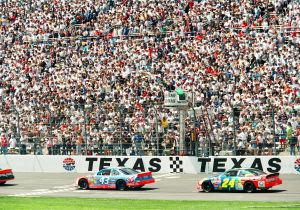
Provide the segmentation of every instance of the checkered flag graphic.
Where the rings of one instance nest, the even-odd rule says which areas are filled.
[[[182,173],[183,171],[183,167],[182,169],[183,163],[182,159],[181,161],[179,157],[169,157],[170,163],[170,173]]]

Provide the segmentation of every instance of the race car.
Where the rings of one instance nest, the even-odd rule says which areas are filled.
[[[121,168],[111,168],[103,169],[91,175],[87,176],[79,177],[76,181],[76,185],[81,189],[110,189],[125,190],[128,188],[140,188],[147,184],[150,184],[156,182],[152,176],[152,172],[145,172],[139,173],[138,171],[128,168],[123,167]]]
[[[0,167],[0,185],[4,185],[7,181],[14,180],[14,176],[12,170],[13,169],[1,169]]]
[[[216,190],[217,191],[244,191],[249,193],[254,192],[258,189],[265,191],[269,189],[274,186],[282,184],[282,180],[279,177],[279,173],[274,173],[268,174],[260,170],[252,168],[239,168],[234,169],[230,169],[219,175],[206,178],[199,180],[197,184],[197,191],[200,192],[200,191],[209,192]]]

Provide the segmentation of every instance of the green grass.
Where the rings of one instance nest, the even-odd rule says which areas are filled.
[[[109,210],[129,210],[133,209],[142,210],[198,210],[206,209],[211,210],[235,209],[256,210],[263,209],[261,210],[271,209],[275,210],[280,209],[300,209],[300,202],[267,202],[221,201],[181,201],[177,200],[173,201],[159,200],[136,200],[114,199],[79,198],[33,197],[0,197],[0,210],[98,210],[102,209]]]

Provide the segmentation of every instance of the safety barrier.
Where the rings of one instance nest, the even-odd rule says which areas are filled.
[[[257,168],[269,173],[273,173],[277,172],[285,174],[300,174],[300,157],[292,156],[222,156],[206,157],[172,156],[60,156],[28,155],[24,156],[20,155],[2,155],[0,158],[0,168],[12,168],[14,172],[52,172],[57,173],[70,172],[87,173],[96,171],[108,167],[121,167],[123,166],[142,171],[150,171],[160,173],[189,173],[194,174],[201,173],[222,172],[233,167],[240,168]]]

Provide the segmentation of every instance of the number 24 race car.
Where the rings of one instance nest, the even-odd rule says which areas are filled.
[[[206,192],[210,192],[215,190],[230,191],[243,191],[251,193],[257,190],[255,189],[267,190],[274,186],[282,184],[282,180],[279,177],[279,173],[268,174],[260,170],[256,169],[248,168],[250,169],[231,169],[217,176],[213,176],[208,178],[201,179],[197,184],[197,188],[198,192],[202,191]]]
[[[1,169],[0,167],[0,185],[4,185],[7,181],[14,180],[14,176],[12,170],[13,169]]]
[[[99,171],[92,175],[80,177],[76,180],[76,184],[79,188],[84,189],[113,189],[124,190],[128,188],[140,188],[147,184],[150,184],[156,182],[152,176],[152,172],[148,172],[140,173],[132,169],[128,168],[111,168],[109,169],[103,169]]]

